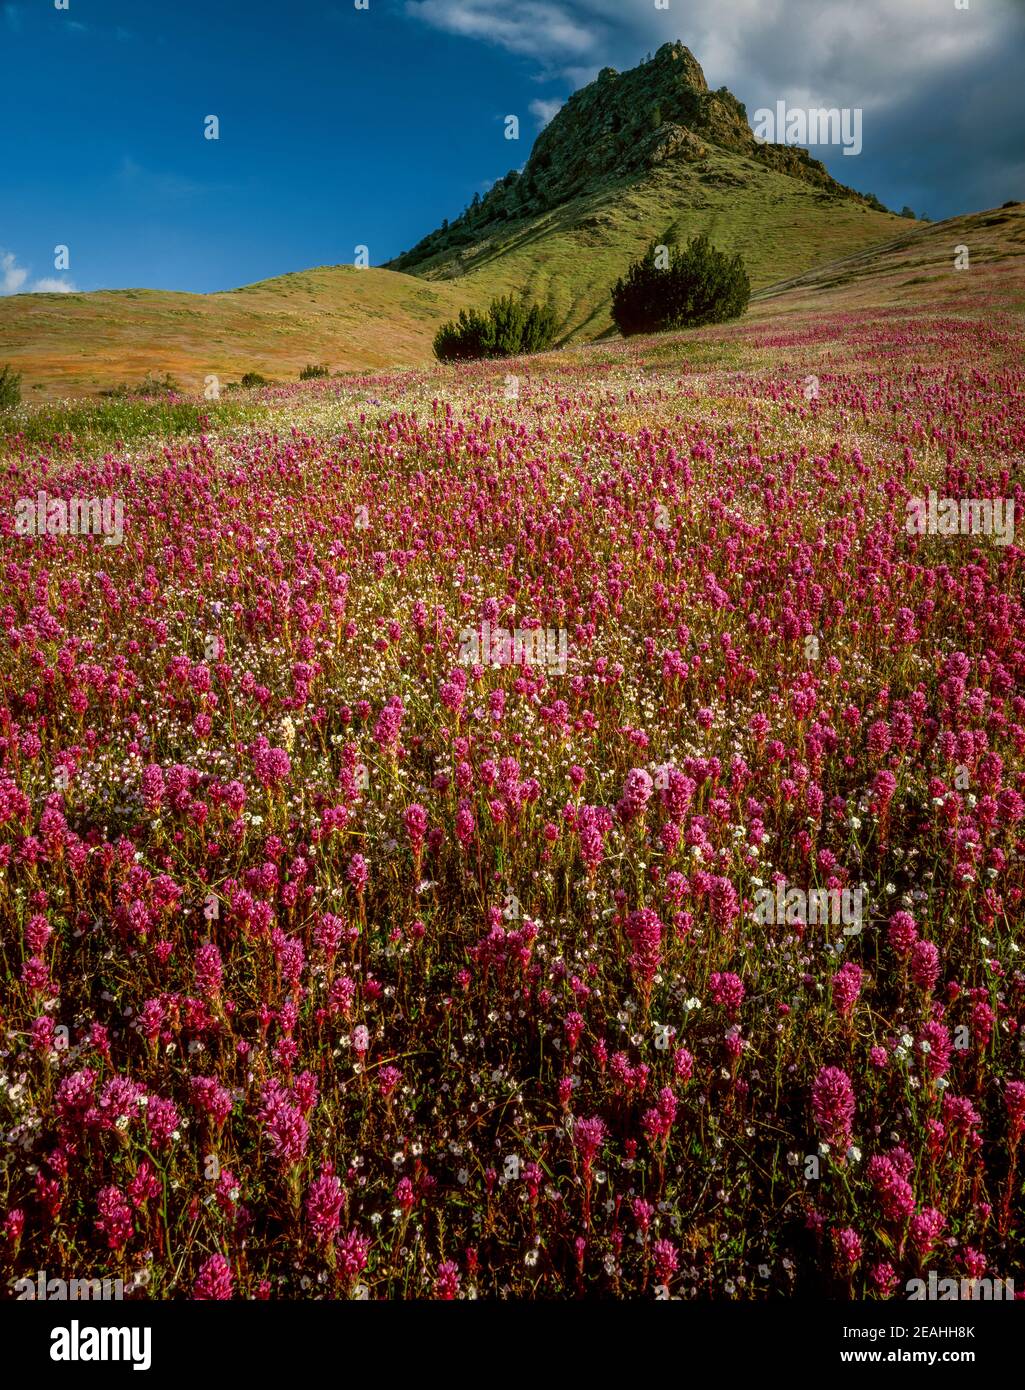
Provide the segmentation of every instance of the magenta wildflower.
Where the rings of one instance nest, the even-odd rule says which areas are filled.
[[[655,1263],[656,1277],[660,1283],[667,1284],[677,1269],[679,1260],[678,1252],[675,1246],[668,1239],[658,1239],[652,1243],[652,1255]]]
[[[863,1247],[861,1239],[855,1231],[850,1228],[834,1229],[833,1240],[838,1262],[844,1274],[851,1274],[860,1262],[863,1254]]]
[[[662,924],[657,914],[652,909],[640,909],[631,913],[628,919],[626,929],[633,952],[629,961],[631,970],[641,989],[649,990],[659,967],[662,935]]]
[[[97,1203],[99,1215],[95,1223],[96,1228],[105,1238],[107,1246],[113,1250],[121,1250],[134,1233],[131,1208],[120,1188],[115,1185],[108,1185],[99,1192]]]
[[[1012,1148],[1018,1144],[1025,1133],[1025,1082],[1014,1080],[1005,1085],[1004,1096],[1008,1127],[1008,1141]]]
[[[226,1258],[220,1254],[214,1254],[203,1264],[195,1281],[192,1296],[194,1300],[221,1301],[231,1300],[233,1293],[233,1280],[230,1266]]]
[[[915,1203],[914,1192],[909,1183],[900,1174],[889,1158],[877,1155],[870,1159],[866,1170],[867,1176],[873,1187],[884,1218],[889,1222],[902,1225],[914,1211]]]
[[[925,1208],[920,1212],[911,1218],[909,1233],[911,1245],[920,1258],[924,1258],[930,1253],[946,1225],[946,1220],[942,1213],[934,1208]]]
[[[912,947],[910,970],[912,979],[917,987],[929,995],[934,990],[939,974],[940,958],[938,948],[931,942],[924,940],[917,940]]]
[[[745,996],[745,986],[739,976],[731,972],[714,972],[709,979],[709,991],[713,1002],[725,1009],[730,1017],[735,1016],[741,1005]]]
[[[889,943],[895,954],[902,958],[909,956],[918,938],[915,922],[911,914],[905,911],[898,911],[892,915],[889,921],[888,934]]]
[[[349,862],[346,872],[346,876],[358,895],[364,892],[369,878],[369,874],[366,859],[359,853],[353,855]]]
[[[369,1241],[354,1230],[350,1230],[345,1236],[336,1242],[336,1253],[337,1267],[341,1276],[346,1279],[352,1279],[367,1266],[369,1251]]]
[[[812,1111],[821,1139],[832,1146],[845,1151],[850,1143],[852,1126],[855,1113],[855,1098],[851,1080],[842,1069],[830,1066],[820,1069],[812,1088]]]
[[[318,1245],[325,1246],[332,1241],[339,1228],[341,1210],[344,1197],[341,1181],[326,1167],[310,1186],[306,1201],[307,1216],[314,1239]]]
[[[653,783],[649,774],[643,768],[635,767],[630,769],[627,775],[622,796],[616,807],[617,814],[624,823],[628,824],[644,813],[653,791]]]
[[[573,1132],[573,1142],[585,1166],[590,1167],[606,1136],[606,1126],[600,1117],[585,1118],[581,1117],[575,1121]]]
[[[440,1300],[449,1301],[456,1299],[459,1293],[460,1279],[458,1268],[452,1261],[442,1261],[438,1265],[434,1288],[434,1297]]]
[[[859,996],[864,973],[861,968],[852,962],[846,962],[832,979],[832,996],[838,1012],[843,1017],[849,1016]]]

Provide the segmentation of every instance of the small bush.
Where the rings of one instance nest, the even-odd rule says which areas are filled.
[[[182,394],[182,386],[166,371],[162,376],[150,373],[139,383],[120,383],[112,387],[100,391],[99,395],[105,399],[120,400],[176,395]]]
[[[242,376],[240,385],[244,388],[251,388],[264,386],[269,384],[268,379],[258,372],[247,372]]]
[[[136,389],[135,394],[141,397],[146,396],[177,395],[182,394],[183,387],[166,371],[162,376],[150,373],[144,379]]]
[[[526,301],[507,296],[495,299],[483,313],[476,310],[461,310],[457,320],[444,323],[434,338],[434,353],[441,360],[463,360],[504,357],[542,351],[550,347],[555,337],[557,326],[555,311],[549,306],[529,305]]]
[[[19,406],[21,398],[21,375],[13,370],[9,364],[4,364],[0,369],[0,410],[9,410]]]
[[[309,364],[300,371],[299,380],[302,381],[327,378],[329,375],[329,371],[327,367],[322,365]]]
[[[750,283],[741,257],[720,251],[712,245],[707,235],[701,234],[681,250],[672,239],[650,245],[642,258],[630,266],[625,279],[620,279],[612,289],[612,317],[623,335],[695,326],[736,318],[746,310],[750,295]]]

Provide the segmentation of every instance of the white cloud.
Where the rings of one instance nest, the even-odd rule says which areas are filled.
[[[542,128],[550,122],[564,104],[562,99],[536,99],[530,102],[529,107],[530,113],[537,118]]]
[[[28,276],[28,272],[24,269],[17,266],[15,256],[9,252],[2,252],[0,256],[0,294],[9,295],[18,293]]]
[[[539,0],[528,0],[511,8],[505,0],[407,0],[406,12],[436,28],[463,37],[491,42],[516,53],[547,61],[554,56],[561,61],[588,56],[597,50],[601,38],[594,17],[587,8]]]
[[[13,252],[0,252],[0,296],[8,296],[23,293],[64,293],[75,292],[76,286],[69,280],[62,280],[55,277],[43,277],[29,284],[29,270],[19,265]]]
[[[750,113],[783,99],[789,107],[860,108],[864,116],[864,148],[855,177],[850,160],[830,161],[835,151],[818,147],[813,151],[838,178],[862,188],[872,185],[903,200],[903,189],[913,183],[923,210],[948,215],[1021,197],[1019,135],[1025,124],[1025,86],[1019,78],[1020,56],[1025,49],[1025,7],[1020,0],[978,0],[963,10],[946,0],[731,0],[671,0],[668,9],[616,0],[530,0],[511,6],[507,0],[407,0],[406,13],[440,31],[500,47],[537,63],[536,80],[559,80],[570,92],[593,80],[602,66],[630,69],[667,41],[682,41],[700,62],[710,87],[727,86]]]
[[[680,39],[693,51],[713,86],[729,85],[741,99],[783,97],[798,105],[803,99],[866,106],[897,102],[938,72],[955,70],[982,52],[995,50],[1006,38],[1018,10],[1014,0],[996,0],[964,10],[932,0],[860,0],[856,6],[837,0],[754,0],[688,0],[686,8],[657,10],[649,5],[623,5],[622,0],[533,0],[511,7],[506,0],[407,0],[406,12],[433,27],[463,37],[482,40],[533,58],[574,81],[589,80],[603,64],[633,66],[646,50]]]
[[[32,293],[68,293],[75,292],[76,287],[72,282],[51,277],[45,277],[35,281],[32,286]]]

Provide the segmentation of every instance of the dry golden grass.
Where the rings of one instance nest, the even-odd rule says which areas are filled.
[[[16,295],[0,301],[0,360],[8,361],[23,374],[23,396],[28,401],[67,396],[94,395],[121,382],[135,384],[150,374],[168,372],[186,388],[200,390],[207,375],[217,375],[222,385],[253,370],[273,379],[294,379],[308,362],[324,363],[332,372],[418,364],[430,358],[432,338],[439,324],[473,301],[472,292],[458,285],[437,285],[385,270],[338,265],[299,272],[230,291],[206,295],[146,290],[125,290],[63,295],[49,294]]]

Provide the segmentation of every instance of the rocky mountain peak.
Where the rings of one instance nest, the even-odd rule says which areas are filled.
[[[725,87],[710,91],[700,64],[682,41],[663,44],[651,58],[622,73],[606,66],[592,82],[572,94],[537,138],[522,172],[512,170],[449,226],[440,229],[392,264],[399,269],[410,269],[433,252],[442,237],[449,244],[480,239],[501,224],[538,216],[579,196],[666,165],[685,162],[702,168],[713,146],[815,185],[830,196],[862,198],[833,180],[824,166],[802,148],[756,142],[743,104]]]

